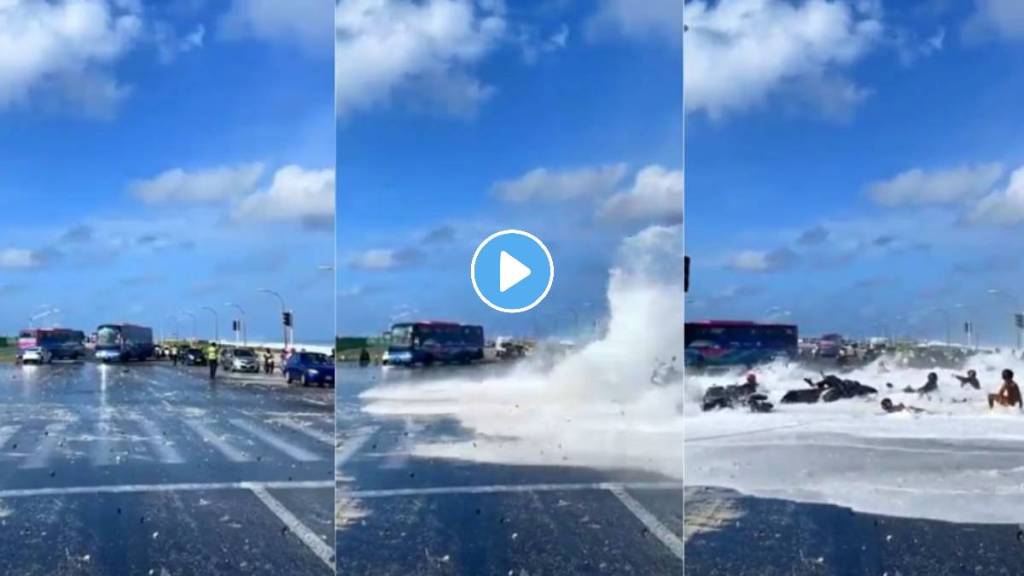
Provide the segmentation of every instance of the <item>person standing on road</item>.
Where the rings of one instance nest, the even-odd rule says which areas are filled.
[[[178,346],[174,346],[170,348],[169,352],[172,359],[173,365],[175,368],[178,364]]]
[[[211,343],[206,351],[206,357],[209,368],[209,380],[215,380],[218,366],[218,349],[216,343]]]

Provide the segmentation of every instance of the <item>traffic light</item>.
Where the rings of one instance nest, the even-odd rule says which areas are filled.
[[[240,322],[237,320],[233,320],[232,323],[232,329],[235,333],[240,331]]]
[[[293,318],[291,311],[284,311],[283,314],[283,322],[284,326],[288,327],[292,327]]]
[[[1017,328],[1019,329],[1024,328],[1024,313],[1016,313],[1015,316],[1015,323]]]

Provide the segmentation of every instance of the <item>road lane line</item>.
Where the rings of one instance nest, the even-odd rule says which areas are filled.
[[[380,428],[376,426],[371,426],[360,429],[353,435],[347,438],[345,442],[335,451],[335,464],[336,476],[343,465],[355,455],[362,447],[377,431]]]
[[[185,418],[181,421],[203,438],[204,441],[217,449],[220,453],[233,462],[247,462],[252,460],[247,454],[239,450],[231,445],[204,424],[196,420]]]
[[[682,490],[682,482],[646,482],[612,483],[597,482],[599,483],[560,483],[508,485],[459,486],[401,489],[364,490],[345,492],[350,498],[375,498],[446,495],[488,494],[573,491],[599,491],[625,488],[634,489],[669,490]]]
[[[50,424],[45,427],[47,433],[34,452],[20,467],[24,469],[38,469],[47,467],[56,448],[61,441],[59,435],[63,434],[67,427],[67,423],[60,423]]]
[[[317,430],[310,425],[306,425],[292,420],[282,419],[273,421],[281,425],[304,434],[319,441],[327,444],[333,446],[335,442],[333,435],[328,433],[321,432]]]
[[[684,557],[684,545],[681,539],[668,528],[656,517],[622,487],[618,486],[609,489],[637,519],[677,557],[682,561]]]
[[[296,489],[326,489],[336,487],[333,480],[309,481],[228,482],[216,483],[145,484],[127,485],[109,485],[0,490],[0,499],[11,498],[44,497],[78,495],[165,492],[215,491],[230,490],[251,490],[255,487],[277,490]]]
[[[146,434],[146,438],[151,448],[161,462],[169,464],[179,464],[185,461],[177,450],[172,445],[168,444],[165,438],[156,425],[148,419],[143,418],[139,420],[139,424]]]
[[[304,462],[320,461],[321,458],[308,450],[290,443],[284,440],[278,436],[262,428],[242,419],[231,419],[230,422],[237,427],[255,436],[264,442],[283,452],[293,459]]]
[[[313,551],[319,558],[333,570],[335,566],[335,556],[333,546],[325,542],[304,524],[279,501],[270,494],[264,487],[255,486],[250,489],[254,495],[266,505],[268,509],[276,515],[285,525],[291,533],[298,537],[300,541]]]
[[[15,426],[11,425],[12,426],[6,426],[0,427],[0,449],[20,430],[21,426],[19,425]]]
[[[91,451],[93,466],[108,466],[111,462],[111,453],[109,437],[112,428],[109,419],[109,414],[105,411],[101,409],[100,416],[95,425],[95,436]]]

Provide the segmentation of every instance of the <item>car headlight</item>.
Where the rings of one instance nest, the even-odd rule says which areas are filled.
[[[314,375],[315,375],[319,374],[319,370],[315,369],[309,369],[308,372],[309,374]]]

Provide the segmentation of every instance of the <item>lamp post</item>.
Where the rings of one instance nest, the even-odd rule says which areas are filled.
[[[196,341],[197,327],[197,316],[190,311],[181,311],[181,314],[191,317],[192,321],[192,335],[191,340],[193,343]]]
[[[951,343],[951,316],[948,309],[940,307],[935,307],[933,311],[942,313],[944,315],[946,322],[945,330],[946,334],[946,344],[948,347]]]
[[[284,349],[287,350],[292,339],[293,327],[292,329],[291,323],[284,320],[286,318],[290,315],[283,297],[277,292],[266,288],[258,289],[257,292],[271,295],[276,297],[280,301],[284,336]]]
[[[963,310],[970,313],[965,315],[966,327],[965,331],[967,342],[967,346],[977,348],[978,344],[977,331],[977,327],[974,318],[978,318],[978,313],[975,307],[961,303],[959,303],[952,306],[956,309]]]
[[[1016,336],[1016,345],[1015,349],[1020,349],[1022,337],[1021,328],[1016,323],[1016,314],[1020,313],[1020,307],[1019,300],[1013,295],[999,289],[989,288],[986,293],[995,296],[1001,296],[1009,300],[1013,306],[1014,320],[1014,325]]]
[[[240,330],[242,337],[243,346],[247,346],[247,324],[246,313],[244,309],[238,304],[229,302],[224,305],[228,307],[232,307],[238,310],[241,314],[240,319]]]
[[[170,315],[166,318],[173,321],[174,325],[173,334],[176,341],[180,339],[180,336],[178,326],[178,316],[174,315]]]
[[[212,313],[214,317],[214,341],[219,344],[219,316],[216,310],[209,306],[202,306],[201,309]]]

